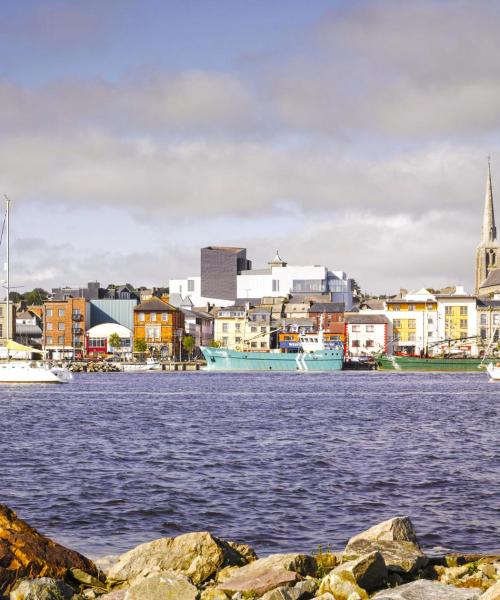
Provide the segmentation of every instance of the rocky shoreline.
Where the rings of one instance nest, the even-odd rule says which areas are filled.
[[[421,548],[414,528],[409,517],[396,517],[374,526],[351,538],[342,551],[319,551],[313,555],[299,554],[275,554],[260,559],[248,545],[219,539],[206,532],[189,533],[172,538],[161,538],[138,546],[122,555],[105,571],[89,559],[54,542],[17,517],[8,507],[0,504],[0,599],[16,600],[254,600],[365,600],[372,598],[383,600],[500,600],[500,555],[488,555],[451,553],[439,556],[427,556]]]

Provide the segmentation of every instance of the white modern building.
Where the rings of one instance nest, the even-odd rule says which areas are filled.
[[[280,297],[291,295],[297,297],[315,294],[330,294],[333,302],[343,302],[346,310],[350,310],[353,304],[352,293],[352,282],[343,271],[329,271],[327,267],[318,265],[308,266],[298,266],[288,265],[277,253],[275,259],[268,263],[268,268],[243,271],[237,277],[237,296],[241,301],[247,298]]]
[[[204,297],[201,293],[201,276],[194,276],[183,279],[173,279],[169,281],[169,301],[173,306],[180,307],[186,307],[190,306],[201,307],[205,307],[209,304],[222,307],[234,305],[234,301],[222,299]]]

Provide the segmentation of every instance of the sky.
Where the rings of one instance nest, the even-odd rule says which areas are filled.
[[[169,279],[199,275],[200,247],[207,245],[245,246],[256,269],[279,254],[292,265],[320,264],[349,273],[365,291],[377,294],[423,287],[462,285],[472,292],[475,248],[480,236],[488,155],[491,159],[494,194],[500,175],[500,0],[310,0],[14,0],[2,0],[0,12],[0,191],[12,199],[11,285],[24,289],[99,282],[165,286]]]

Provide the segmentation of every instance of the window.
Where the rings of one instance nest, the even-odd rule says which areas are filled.
[[[65,309],[58,309],[58,316],[60,317],[64,317],[65,315]]]
[[[359,348],[360,346],[360,341],[358,340],[352,340],[351,345],[354,348]]]
[[[497,314],[493,315],[493,324],[496,326],[500,326],[500,314]]]
[[[3,317],[3,308],[4,307],[0,306],[0,317]]]
[[[164,312],[163,314],[162,312],[162,321],[164,322],[168,322],[168,313]]]
[[[188,292],[194,292],[195,288],[195,281],[191,279],[189,279],[188,282]]]
[[[150,316],[150,321],[155,322],[157,320],[157,316],[156,313],[151,313]]]
[[[240,323],[236,323],[235,326],[235,331],[240,332],[241,328],[241,324]]]
[[[366,343],[365,345],[368,349],[370,346],[370,348],[374,346],[374,341],[372,340],[366,340]]]
[[[145,320],[145,313],[141,312],[139,314],[139,320],[140,322],[144,322]]]
[[[483,327],[480,331],[480,336],[482,340],[485,340],[487,336],[487,330],[484,328]]]
[[[89,348],[102,348],[106,346],[106,338],[89,338],[88,344]]]
[[[236,337],[235,339],[235,343],[237,344],[241,343],[241,337]]]
[[[317,279],[315,280],[293,280],[292,287],[292,291],[296,293],[300,293],[321,292],[326,291],[326,281]]]
[[[275,292],[279,292],[279,280],[275,279],[273,279],[272,282],[272,291]]]
[[[152,341],[156,341],[160,339],[160,326],[150,326],[146,327],[146,337],[147,339]]]
[[[46,341],[46,342],[48,345],[52,345],[53,341],[53,338],[51,336],[47,336]]]
[[[267,346],[266,342],[261,342],[260,345],[261,348],[266,348]]]
[[[460,322],[460,328],[465,329],[467,329],[468,325],[468,320],[466,319],[461,319]]]
[[[228,344],[228,337],[222,337],[222,344],[225,348]]]
[[[452,313],[452,307],[450,306],[445,306],[445,315],[451,315]]]
[[[64,345],[64,336],[59,336],[58,339],[58,344],[63,345]]]
[[[222,326],[222,330],[224,333],[228,333],[229,329],[228,327],[228,323],[223,323]]]
[[[467,310],[467,306],[460,306],[460,316],[467,316],[468,312]]]
[[[480,324],[483,325],[487,325],[487,315],[483,313],[483,314],[480,315]]]
[[[415,305],[411,304],[409,304],[408,307],[408,311],[414,311],[415,309]]]
[[[257,342],[251,342],[251,347],[253,348],[257,348]]]
[[[432,325],[433,323],[434,322],[432,317],[428,317],[428,320],[427,321],[429,325]]]
[[[58,325],[58,330],[60,331],[64,331],[65,329],[65,323],[63,322],[59,322]]]
[[[416,339],[416,334],[414,332],[410,332],[408,335],[408,341],[415,341]]]
[[[53,310],[51,309],[47,309],[46,312],[46,316],[48,317],[52,317],[53,315]]]
[[[374,332],[374,325],[366,325],[366,332]]]
[[[409,319],[408,322],[408,328],[411,329],[416,329],[416,320],[414,319]]]
[[[252,325],[251,330],[252,333],[256,333],[257,331],[257,327],[253,326]]]
[[[401,320],[397,319],[396,318],[393,322],[393,327],[397,328],[401,328]]]
[[[260,330],[261,333],[266,333],[267,329],[266,327],[261,327]]]
[[[53,324],[51,323],[47,323],[46,326],[46,330],[48,331],[52,331],[53,329]]]
[[[352,331],[355,332],[360,332],[360,325],[352,325]]]

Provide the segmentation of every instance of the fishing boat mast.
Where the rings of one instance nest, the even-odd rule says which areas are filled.
[[[10,338],[10,316],[9,312],[10,306],[10,237],[10,229],[9,216],[10,200],[7,195],[5,195],[6,207],[6,290],[7,294],[6,303],[6,335],[7,345]],[[7,351],[7,358],[9,358],[9,354]]]

